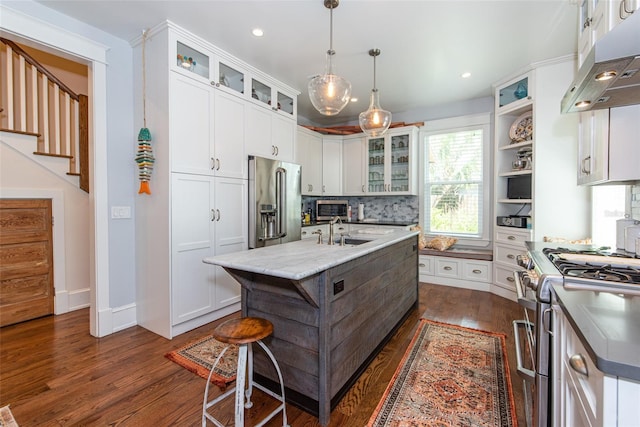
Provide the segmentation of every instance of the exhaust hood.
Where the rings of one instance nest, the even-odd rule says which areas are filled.
[[[567,113],[609,108],[636,104],[640,104],[640,11],[637,11],[619,24],[597,41],[584,61],[575,79],[561,101],[561,112]]]

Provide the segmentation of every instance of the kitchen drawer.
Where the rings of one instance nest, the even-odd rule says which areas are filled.
[[[501,227],[496,227],[495,238],[496,243],[506,243],[512,245],[522,245],[524,249],[525,242],[531,240],[531,231],[527,229],[521,229],[510,227]]]
[[[491,282],[491,262],[484,262],[468,260],[463,261],[463,269],[462,278],[467,280],[485,282]]]
[[[440,257],[436,257],[435,264],[435,274],[442,277],[458,278],[462,276],[461,275],[462,267],[461,269],[462,260],[450,258]]]
[[[434,275],[434,266],[433,268],[434,261],[434,257],[427,256],[423,255],[419,255],[419,274],[424,275],[430,275],[430,276]]]
[[[498,244],[496,244],[494,248],[494,261],[497,262],[512,265],[518,268],[517,260],[517,256],[526,253],[526,248],[524,247],[513,246]]]
[[[592,426],[601,425],[601,416],[603,408],[599,407],[603,403],[602,399],[604,384],[604,374],[596,368],[589,355],[577,336],[565,318],[565,338],[566,342],[563,356],[563,363],[570,381],[572,382],[575,388],[576,399],[578,399],[585,412],[586,417]],[[572,367],[570,361],[572,357],[576,357],[583,362],[587,372],[586,375],[579,372]]]
[[[493,266],[493,280],[496,285],[509,290],[515,292],[515,280],[513,276],[515,268],[511,269],[494,263]]]

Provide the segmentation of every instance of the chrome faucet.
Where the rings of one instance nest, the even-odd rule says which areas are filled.
[[[329,238],[328,243],[329,245],[333,245],[335,244],[334,239],[334,229],[333,227],[336,222],[338,222],[342,224],[341,218],[338,216],[333,217],[329,222]]]

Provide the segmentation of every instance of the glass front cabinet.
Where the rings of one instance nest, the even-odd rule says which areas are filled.
[[[366,138],[367,171],[366,173],[368,194],[405,194],[416,195],[418,190],[417,185],[417,128],[412,127],[408,128],[399,128],[388,131],[386,135],[379,137]]]
[[[227,92],[245,99],[250,99],[255,103],[289,118],[296,119],[297,115],[297,95],[275,85],[265,76],[229,56],[209,48],[204,44],[196,40],[180,40],[175,37],[171,43],[175,48],[175,56],[172,53],[174,70]]]

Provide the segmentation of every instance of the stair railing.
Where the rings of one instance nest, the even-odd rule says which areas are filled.
[[[0,42],[4,46],[5,58],[1,74],[6,76],[2,81],[2,112],[0,116],[0,128],[7,131],[36,135],[38,140],[37,151],[33,154],[69,158],[69,175],[79,175],[79,187],[89,193],[88,144],[89,135],[88,128],[88,96],[75,93],[36,60],[13,41],[0,37]]]

